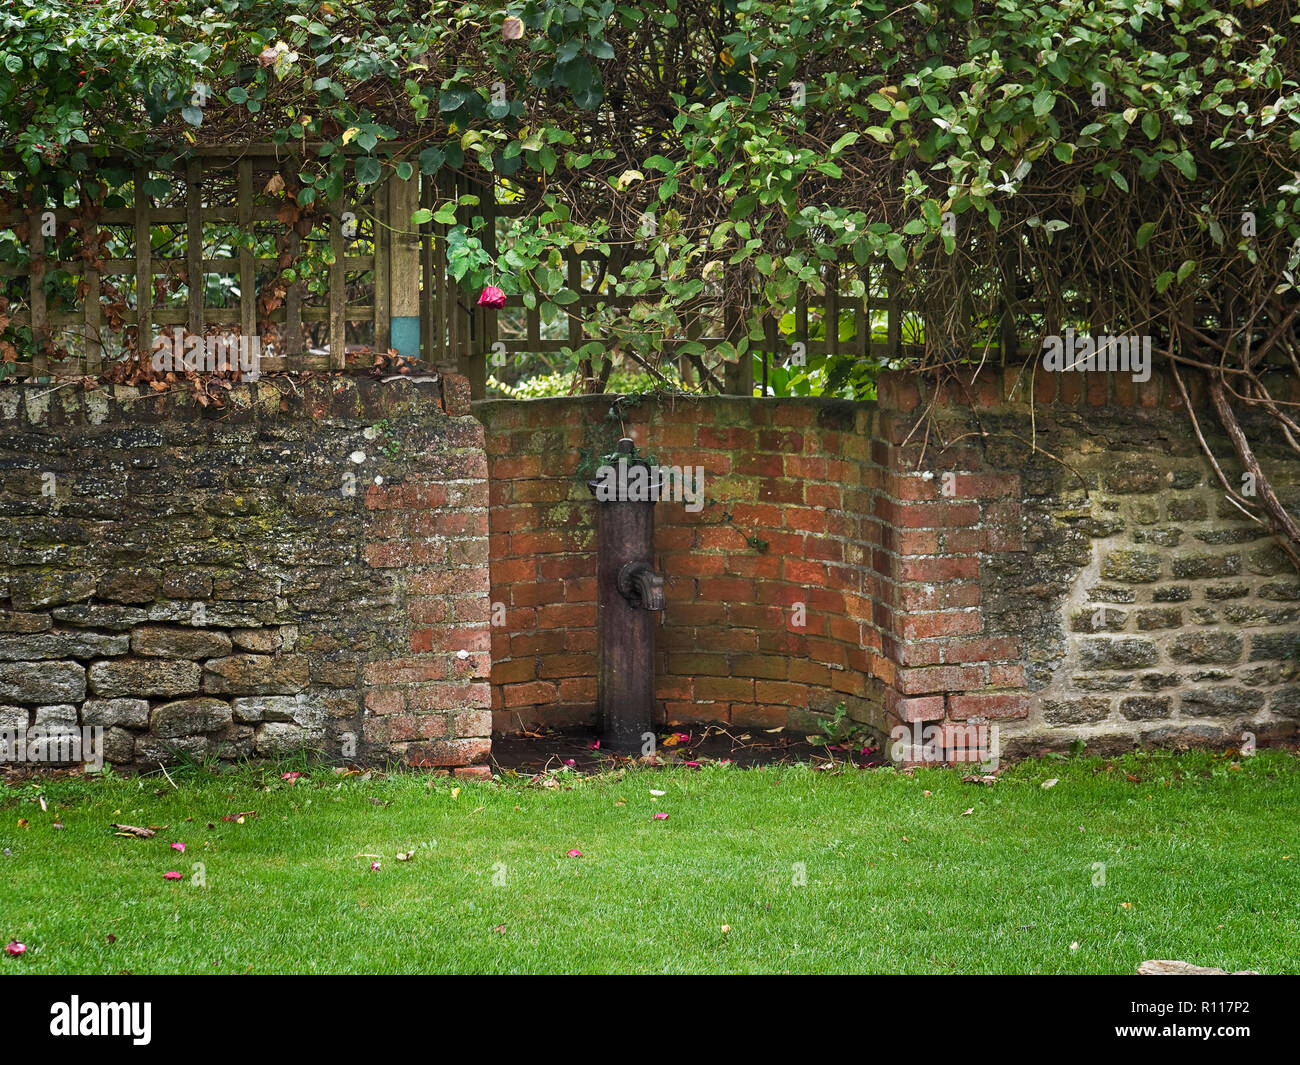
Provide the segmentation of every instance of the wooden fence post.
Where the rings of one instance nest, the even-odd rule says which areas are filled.
[[[458,371],[469,380],[471,399],[482,399],[486,392],[486,374],[488,344],[486,339],[488,332],[487,316],[489,309],[477,305],[475,296],[468,297],[471,301],[467,309],[462,310],[461,301],[464,297],[453,280],[447,279],[448,306],[455,328],[456,345],[454,350],[457,360]],[[480,193],[479,207],[483,208],[482,189],[473,188],[468,177],[458,175],[454,188],[458,201],[461,194]],[[476,208],[472,205],[457,206],[457,223],[469,228]],[[487,195],[494,195],[494,190],[488,190]]]
[[[85,259],[83,280],[85,288],[82,310],[83,352],[83,372],[96,376],[100,371],[102,363],[102,339],[100,334],[102,313],[101,302],[101,274],[96,262],[100,253],[100,241],[98,211],[92,190],[98,190],[98,183],[92,178],[89,185],[83,185],[82,204],[84,209],[82,237],[83,247],[90,253]]]
[[[431,367],[445,367],[451,360],[449,349],[446,244],[446,225],[432,221],[422,226],[421,249],[421,266],[423,277],[421,300],[422,315],[427,326],[423,347],[425,363]],[[437,199],[442,186],[441,176],[436,174],[422,183],[421,205],[432,212],[437,206]]]
[[[202,336],[204,332],[204,296],[202,196],[201,186],[202,176],[202,165],[199,159],[193,158],[188,161],[186,168],[186,273],[188,297],[188,328],[191,333]]]
[[[31,259],[29,268],[31,324],[34,349],[32,360],[32,373],[35,378],[42,378],[49,372],[45,345],[49,338],[46,295],[44,285],[44,275],[46,266],[44,224],[44,200],[39,204],[35,205],[30,215],[29,232]]]
[[[150,173],[144,168],[136,168],[134,176],[133,211],[135,216],[134,227],[134,237],[137,321],[137,355],[142,364],[150,362],[153,346],[152,312],[153,298],[150,211],[150,196],[143,190]]]
[[[499,335],[498,309],[494,308],[483,308],[483,332],[481,342],[482,353],[477,360],[478,365],[469,376],[472,400],[485,398],[486,390],[487,364]],[[485,252],[495,264],[498,253],[496,235],[496,187],[494,181],[488,180],[481,203],[485,227],[482,241]]]
[[[372,215],[372,236],[374,289],[373,318],[373,343],[376,350],[383,352],[391,347],[391,315],[390,298],[391,292],[389,251],[390,243],[389,182],[380,182],[374,186],[374,201]]]
[[[252,222],[253,210],[253,164],[251,159],[241,159],[238,166],[238,195],[237,218],[241,233],[241,244],[239,253],[240,311],[240,332],[249,351],[253,350],[253,337],[257,335],[256,290],[256,275],[253,249],[245,242],[253,238]]]
[[[329,273],[328,284],[329,313],[328,323],[329,367],[333,370],[345,369],[346,362],[346,327],[345,314],[346,292],[346,243],[343,234],[342,212],[343,200],[337,200],[330,204],[329,234],[332,262]]]
[[[420,290],[422,258],[420,232],[411,224],[411,217],[420,207],[420,178],[418,174],[405,181],[395,176],[389,179],[388,194],[391,224],[389,265],[390,293],[390,345],[402,356],[419,359],[421,352],[421,295]]]

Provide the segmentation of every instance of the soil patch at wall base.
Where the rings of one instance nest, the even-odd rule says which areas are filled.
[[[774,732],[730,726],[693,724],[687,729],[658,734],[661,743],[654,757],[629,757],[606,752],[597,747],[597,734],[590,728],[544,729],[538,732],[517,732],[493,738],[492,757],[495,770],[526,776],[564,769],[586,774],[600,773],[631,764],[701,768],[713,764],[728,763],[739,768],[804,762],[830,766],[851,764],[870,769],[887,763],[886,753],[874,747],[831,745],[809,742],[808,736],[783,730]],[[665,734],[671,742],[664,743]]]

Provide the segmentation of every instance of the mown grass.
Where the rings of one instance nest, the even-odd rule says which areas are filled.
[[[819,772],[810,768],[630,770],[620,777],[578,778],[563,772],[558,787],[438,780],[407,774],[359,781],[319,767],[291,785],[267,769],[127,779],[47,781],[0,790],[0,942],[27,943],[26,956],[0,956],[0,972],[118,973],[419,972],[791,972],[1131,973],[1143,958],[1174,958],[1233,969],[1300,973],[1300,768],[1294,755],[1275,751],[1240,760],[1201,752],[1025,762],[1008,770],[994,788],[965,784],[948,770]],[[148,841],[114,836],[111,822],[169,827]],[[221,817],[256,810],[242,825]],[[207,886],[193,883],[200,863]]]

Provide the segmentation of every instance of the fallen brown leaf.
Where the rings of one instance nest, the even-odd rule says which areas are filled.
[[[140,838],[145,839],[150,838],[156,834],[157,829],[145,827],[122,824],[113,824],[112,827],[118,831],[115,834],[119,836]],[[168,826],[160,826],[165,828]]]

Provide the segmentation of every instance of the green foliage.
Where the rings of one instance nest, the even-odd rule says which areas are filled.
[[[489,390],[499,392],[504,398],[525,399],[566,396],[574,394],[577,384],[574,370],[558,370],[554,371],[521,374],[517,384],[512,384],[491,376],[488,381]],[[607,382],[606,391],[612,394],[630,394],[656,390],[656,382],[647,375],[628,371],[615,371]]]
[[[848,717],[846,703],[841,702],[836,705],[833,715],[829,718],[819,719],[818,726],[822,735],[816,742],[826,746],[842,746],[857,747],[865,745],[871,738],[870,730]],[[810,741],[815,737],[809,737]]]
[[[751,357],[763,344],[762,316],[783,316],[801,291],[824,297],[831,263],[845,263],[842,296],[882,295],[877,264],[888,264],[915,305],[943,309],[924,325],[926,349],[971,348],[968,321],[996,320],[1002,283],[1012,278],[1035,293],[1043,323],[1102,315],[1116,327],[1168,318],[1199,292],[1242,302],[1241,315],[1294,290],[1300,258],[1300,89],[1297,3],[1244,0],[1083,0],[1034,6],[1018,0],[952,0],[896,5],[886,0],[674,1],[642,6],[608,0],[345,4],[336,0],[220,0],[213,4],[148,0],[128,6],[16,0],[0,12],[0,136],[14,161],[16,202],[47,189],[70,195],[114,144],[165,169],[187,144],[268,140],[302,151],[299,204],[331,199],[389,176],[454,170],[496,180],[521,213],[500,227],[493,261],[475,196],[441,201],[420,216],[455,225],[447,241],[452,273],[469,292],[489,280],[552,315],[573,303],[562,253],[644,251],[595,281],[597,292],[632,302],[583,308],[609,342],[594,358],[635,359],[658,373],[672,360],[715,358],[688,330],[692,315],[723,304],[735,317],[716,354],[727,361]],[[808,368],[768,365],[770,390],[869,395],[874,367],[834,359]],[[523,40],[503,39],[506,16],[522,20]],[[1239,236],[1241,212],[1257,216],[1258,236]]]
[[[203,116],[189,106],[194,86],[209,76],[214,58],[210,33],[198,32],[200,21],[162,1],[150,0],[124,10],[115,4],[94,5],[65,0],[15,0],[0,11],[0,127],[6,144],[30,175],[89,159],[92,141],[107,141],[129,149],[141,146],[151,125],[173,115],[196,126]]]
[[[380,450],[390,459],[396,459],[402,452],[402,442],[397,438],[395,427],[386,419],[381,419],[375,423],[374,428],[382,439]]]

